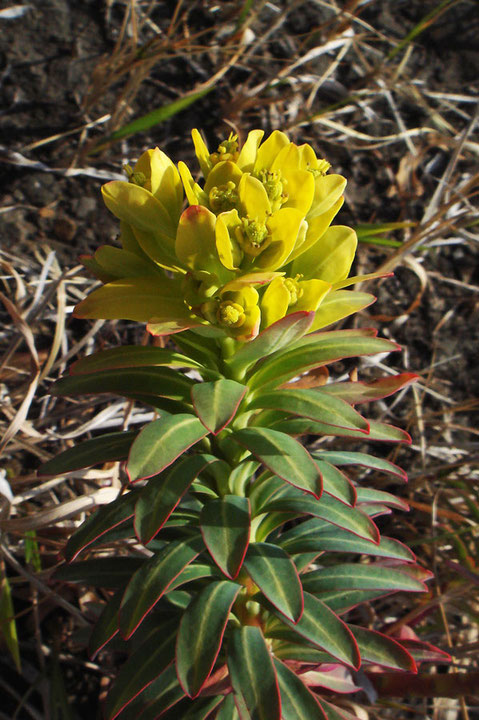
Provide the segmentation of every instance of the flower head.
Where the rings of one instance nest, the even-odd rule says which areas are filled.
[[[243,146],[233,132],[211,152],[197,129],[192,132],[193,142],[205,183],[196,182],[184,162],[177,167],[158,147],[144,152],[133,167],[126,166],[127,180],[108,183],[101,189],[106,205],[121,222],[121,248],[106,246],[98,250],[93,258],[85,258],[85,263],[104,284],[75,308],[79,317],[144,319],[153,333],[169,333],[199,326],[213,326],[215,331],[244,342],[253,338],[259,331],[293,311],[316,312],[319,318],[342,317],[357,308],[350,292],[341,289],[353,261],[357,240],[351,228],[329,225],[341,206],[346,180],[340,175],[329,173],[330,163],[317,157],[311,145],[294,145],[285,133],[275,130],[264,141],[262,129],[250,131]],[[184,194],[189,206],[183,211]]]

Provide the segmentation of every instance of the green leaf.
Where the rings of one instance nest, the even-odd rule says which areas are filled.
[[[205,505],[200,516],[200,526],[205,544],[215,562],[224,574],[232,579],[237,575],[242,565],[249,541],[250,531],[250,505],[247,498],[230,495],[226,495],[222,499],[212,500]]]
[[[332,590],[374,590],[424,592],[426,589],[423,583],[407,574],[398,570],[386,567],[380,564],[375,565],[369,564],[346,563],[312,571],[302,576],[304,589],[314,593]]]
[[[355,637],[358,644],[363,662],[367,662],[387,668],[402,670],[409,672],[417,672],[416,664],[412,656],[397,641],[381,633],[368,629],[349,624],[350,629]]]
[[[357,465],[384,472],[390,474],[398,476],[403,480],[407,480],[407,475],[400,467],[386,460],[365,453],[359,452],[325,451],[313,452],[312,454],[315,459],[322,459],[336,466],[351,465]]]
[[[106,603],[94,627],[90,637],[88,649],[90,657],[93,659],[100,650],[118,633],[119,625],[119,610],[124,590],[121,587]]]
[[[332,705],[322,698],[317,701],[321,703],[320,704],[327,717],[327,720],[360,720],[355,714],[354,716],[342,708],[340,709]]]
[[[231,422],[248,388],[234,381],[222,378],[213,382],[196,383],[191,389],[191,393],[194,409],[200,420],[209,431],[215,435]]]
[[[176,662],[178,677],[183,688],[188,695],[193,698],[198,694],[211,673],[222,644],[223,636],[232,606],[242,586],[228,581],[218,581],[208,585],[195,597],[186,610],[182,618],[178,632],[176,655]]]
[[[378,503],[387,505],[401,510],[408,511],[409,507],[408,503],[404,500],[390,493],[370,488],[358,487],[357,492],[357,499],[358,503]]]
[[[106,434],[86,441],[66,450],[40,466],[37,472],[41,475],[58,475],[99,464],[125,459],[128,455],[131,446],[138,433],[137,431],[126,431]]]
[[[322,519],[332,524],[345,529],[358,536],[370,540],[375,543],[379,543],[379,532],[376,526],[370,518],[359,510],[350,507],[330,496],[324,494],[319,500],[307,496],[289,497],[274,499],[263,508],[263,512],[270,512],[275,510],[292,512],[298,514],[308,514]]]
[[[169,597],[169,593],[177,588],[201,578],[211,578],[218,579],[218,572],[214,566],[201,563],[195,563],[187,566],[183,569],[177,577],[173,580],[168,589],[168,599]]]
[[[341,552],[371,555],[379,557],[402,560],[409,562],[416,560],[414,554],[403,544],[395,540],[382,536],[378,545],[366,539],[360,538],[345,530],[329,526],[326,530],[323,526],[315,527],[315,518],[305,522],[295,528],[296,534],[290,536],[291,531],[281,536],[277,542],[290,554],[316,551],[317,552]]]
[[[120,631],[124,638],[128,639],[159,600],[182,570],[193,561],[202,550],[203,544],[199,536],[194,536],[185,540],[172,541],[166,549],[146,562],[135,574],[131,579],[125,591],[120,610]]]
[[[0,637],[2,637],[13,659],[18,672],[21,673],[21,662],[15,616],[11,592],[10,584],[5,571],[3,562],[0,560],[1,581],[0,590]]]
[[[242,720],[240,716],[236,707],[234,698],[233,693],[229,693],[224,699],[214,720]]]
[[[107,145],[124,138],[140,132],[144,132],[178,114],[210,92],[214,89],[214,84],[198,91],[189,93],[154,110],[142,116],[123,126],[101,141],[91,152],[95,153],[100,152]]]
[[[317,391],[341,398],[348,402],[355,404],[378,400],[390,396],[418,379],[418,376],[413,373],[404,373],[396,375],[383,377],[370,382],[341,382],[326,384]]]
[[[183,413],[172,416],[162,417],[148,424],[140,433],[132,445],[127,465],[127,470],[131,483],[143,479],[148,478],[159,473],[167,467],[184,452],[206,435],[207,431],[199,419],[192,415]]]
[[[296,642],[292,642],[285,640],[274,640],[272,648],[274,657],[280,659],[297,661],[303,663],[310,663],[316,665],[320,663],[336,663],[335,659],[329,654],[310,645],[300,637],[289,630],[285,627],[285,632],[292,636]]]
[[[177,368],[189,368],[202,369],[202,365],[187,356],[172,350],[160,347],[135,345],[108,349],[87,356],[74,363],[69,370],[72,375],[96,373],[102,371],[124,368],[166,366]]]
[[[303,595],[301,582],[294,564],[286,552],[276,545],[265,543],[250,543],[244,565],[249,575],[265,596],[276,608],[280,612],[293,622],[297,622],[303,613]]]
[[[344,331],[322,332],[306,336],[283,351],[276,352],[264,361],[256,372],[252,373],[248,383],[251,390],[264,389],[272,389],[287,382],[296,376],[307,371],[344,358],[368,355],[393,351],[399,349],[396,344],[384,339],[370,336],[370,331],[345,330]]]
[[[288,488],[290,486],[285,485],[284,481],[280,478],[271,474],[269,471],[266,471],[256,479],[249,489],[249,497],[252,508],[253,516],[259,515],[262,508],[276,493],[284,488]]]
[[[285,434],[265,428],[247,428],[235,432],[233,438],[244,446],[268,468],[273,473],[292,485],[317,497],[321,495],[322,487],[321,476],[318,468],[307,451],[299,442]]]
[[[54,579],[69,582],[80,582],[101,587],[115,589],[126,585],[132,576],[145,562],[144,558],[135,557],[102,557],[60,566],[53,575]]]
[[[134,508],[139,496],[138,491],[131,491],[119,497],[115,500],[100,508],[83,523],[77,531],[70,537],[64,550],[65,559],[70,562],[76,558],[79,553],[93,542],[110,530],[121,524],[133,516],[134,512]]]
[[[314,696],[307,688],[298,676],[282,663],[278,660],[274,658],[274,664],[276,669],[279,685],[281,697],[281,714],[282,720],[325,720],[326,717]]]
[[[252,341],[244,344],[226,364],[235,372],[245,371],[258,361],[290,344],[305,335],[308,331],[314,318],[314,313],[302,311],[285,316],[274,323],[262,332]]]
[[[354,507],[357,499],[357,493],[356,489],[349,479],[340,471],[334,466],[324,461],[316,460],[317,464],[320,470],[323,480],[323,491],[346,504]]]
[[[277,389],[273,391],[257,394],[252,402],[248,405],[248,409],[276,409],[336,427],[360,430],[362,434],[367,434],[369,429],[369,423],[344,400],[323,394],[315,390],[298,388],[292,389]]]
[[[206,455],[194,455],[182,458],[170,469],[165,473],[152,477],[141,493],[135,509],[135,530],[140,541],[146,544],[157,534],[192,483],[201,471],[209,463]]]
[[[345,613],[360,604],[365,602],[369,602],[373,600],[384,596],[390,594],[390,591],[384,590],[334,590],[318,593],[316,593],[316,597],[326,604],[335,612],[339,614]]]
[[[183,698],[185,694],[178,681],[176,674],[176,669],[173,662],[149,685],[120,712],[117,716],[119,720],[154,720],[167,710],[171,708]]]
[[[299,635],[315,646],[327,652],[351,668],[358,669],[361,661],[359,651],[354,637],[346,624],[323,602],[306,591],[304,597],[304,610],[301,619],[295,624],[286,618],[281,617],[282,622]],[[267,635],[274,637],[274,629],[278,626],[275,624],[268,630]]]
[[[153,629],[147,638],[130,656],[119,672],[113,685],[108,694],[105,706],[105,713],[107,720],[113,720],[121,711],[127,705],[160,675],[173,660],[175,651],[176,626],[162,624]]]
[[[189,400],[190,391],[193,381],[184,375],[167,367],[127,367],[86,374],[79,374],[61,378],[53,387],[52,394],[62,396],[67,395],[74,396],[84,394],[97,394],[110,393],[125,397],[134,397],[139,396],[153,400],[160,398],[167,398],[179,401]]]
[[[227,663],[234,692],[243,700],[252,720],[281,720],[281,708],[279,691],[276,674],[271,656],[261,631],[258,627],[248,626],[233,629],[228,645],[228,652]]]
[[[193,701],[188,698],[185,698],[161,715],[161,720],[205,720],[212,717],[213,712],[223,700],[223,695],[202,699],[196,699]],[[232,720],[233,716],[227,718]],[[215,716],[216,720],[218,716]]]
[[[175,335],[175,344],[187,354],[187,356],[194,359],[203,366],[217,370],[219,361],[218,352],[215,344],[211,342],[211,337],[203,336],[196,331],[189,330]]]

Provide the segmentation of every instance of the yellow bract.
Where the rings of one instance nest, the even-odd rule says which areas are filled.
[[[195,151],[205,182],[197,182],[184,162],[177,166],[158,148],[145,151],[133,167],[126,166],[128,182],[108,182],[102,190],[106,206],[121,220],[120,248],[105,246],[83,261],[104,284],[75,308],[79,317],[118,318],[147,321],[149,330],[157,335],[202,326],[216,327],[216,331],[244,343],[255,337],[257,333],[288,314],[299,311],[316,312],[312,329],[318,329],[365,306],[370,296],[340,289],[346,286],[358,239],[352,229],[341,226],[329,226],[342,204],[346,180],[340,175],[329,173],[330,163],[317,157],[311,145],[294,145],[285,133],[276,130],[263,140],[263,130],[251,130],[242,146],[233,132],[211,152],[197,129],[192,132]],[[189,207],[182,212],[185,195]]]

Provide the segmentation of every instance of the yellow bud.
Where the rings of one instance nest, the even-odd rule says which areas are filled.
[[[281,207],[288,199],[288,195],[284,191],[284,180],[280,171],[270,171],[263,169],[258,173],[258,178],[262,183],[265,189],[271,204],[273,212]]]
[[[241,218],[242,225],[237,227],[235,231],[237,241],[245,253],[251,256],[255,257],[261,253],[272,241],[265,223],[247,218]]]
[[[141,187],[145,187],[147,183],[147,177],[141,172],[135,172],[128,163],[124,165],[124,170],[127,176],[130,183],[137,185]],[[149,189],[148,187],[145,189]]]
[[[220,325],[228,327],[241,327],[244,323],[246,318],[243,307],[239,304],[234,302],[222,301],[219,305],[217,313],[217,319]]]
[[[236,162],[239,156],[238,145],[238,136],[230,132],[228,139],[220,143],[216,152],[210,154],[210,159],[213,165],[223,161],[229,161]]]
[[[235,208],[238,201],[238,196],[235,183],[233,181],[229,181],[225,184],[212,187],[209,193],[209,203],[212,210],[216,213],[224,212]]]
[[[298,281],[300,276],[298,275],[295,279],[291,278],[287,278],[284,280],[284,284],[290,295],[288,306],[291,306],[297,303],[297,302],[302,296],[304,292],[300,286]]]
[[[318,166],[315,168],[308,167],[308,170],[312,173],[314,177],[323,176],[326,174],[331,167],[330,163],[324,159],[318,159]]]

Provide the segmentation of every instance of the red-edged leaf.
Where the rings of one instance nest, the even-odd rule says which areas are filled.
[[[407,475],[403,469],[388,461],[365,453],[359,452],[326,451],[312,453],[316,459],[322,459],[336,466],[353,465],[357,465],[397,476],[406,481],[407,481]]]
[[[227,581],[219,581],[208,584],[193,600],[183,615],[178,632],[176,651],[176,662],[178,678],[185,692],[191,697],[195,697],[201,690],[212,670],[221,647],[223,636],[232,606],[241,588],[238,584]]]
[[[297,515],[306,514],[325,520],[329,523],[345,529],[354,534],[372,541],[377,544],[379,540],[379,532],[372,520],[359,510],[348,506],[327,494],[323,494],[319,500],[307,496],[275,498],[262,508],[262,512],[281,511],[287,511]]]
[[[108,349],[89,355],[77,361],[70,368],[71,375],[87,374],[122,368],[166,366],[180,368],[202,368],[201,364],[178,352],[165,348],[149,346],[134,345]]]
[[[118,716],[118,720],[154,720],[170,709],[180,702],[185,696],[184,690],[181,687],[177,678],[175,665],[172,662],[168,667],[125,707]]]
[[[67,561],[71,561],[75,559],[81,551],[110,530],[121,524],[133,516],[135,504],[138,499],[138,492],[132,491],[121,496],[107,505],[102,507],[86,520],[74,534],[70,537],[64,550],[64,556]]]
[[[369,423],[343,399],[323,394],[315,390],[291,387],[287,389],[277,389],[273,391],[256,394],[253,401],[248,405],[248,409],[267,409],[280,410],[331,426],[350,429],[357,431],[361,434],[367,434],[369,430]]]
[[[322,698],[318,700],[325,713],[328,720],[359,720],[359,718],[345,710],[332,705]]]
[[[315,520],[310,520],[298,526],[297,534],[289,537],[287,533],[279,538],[278,542],[288,553],[323,552],[338,552],[364,554],[380,557],[397,559],[407,562],[415,562],[415,556],[406,546],[398,541],[382,536],[378,544],[356,536],[342,529],[335,527],[317,529],[313,524],[309,526]],[[304,533],[299,532],[301,527]]]
[[[361,356],[394,351],[400,349],[396,344],[384,339],[375,337],[376,331],[367,329],[360,330],[347,330],[315,333],[304,337],[283,351],[277,352],[267,358],[256,372],[252,373],[248,383],[251,390],[264,389],[271,389],[285,383],[300,374],[343,358]]]
[[[286,552],[279,547],[269,543],[252,543],[249,547],[244,564],[246,571],[268,600],[284,615],[294,623],[300,619],[303,611],[303,594],[301,582],[294,564]]]
[[[360,654],[354,637],[346,624],[324,603],[306,591],[304,597],[304,610],[301,619],[295,624],[282,616],[281,621],[314,646],[320,648],[350,667],[358,669],[361,661]],[[267,631],[268,636],[275,637],[275,631],[277,627],[276,619],[273,624]]]
[[[229,379],[224,378],[211,382],[196,383],[191,390],[192,401],[196,413],[203,424],[209,431],[215,435],[231,422],[247,390],[246,386]]]
[[[252,340],[239,349],[227,363],[235,371],[248,369],[258,361],[292,343],[306,334],[314,319],[314,313],[301,311],[284,317],[274,323]]]
[[[207,430],[197,417],[189,414],[181,413],[176,415],[163,417],[148,424],[140,433],[132,445],[127,465],[127,470],[131,483],[139,480],[148,478],[159,473],[171,464],[183,453],[207,434]]]
[[[62,378],[53,386],[52,394],[62,396],[68,395],[73,396],[84,394],[101,394],[106,393],[129,397],[139,394],[144,397],[157,398],[169,398],[175,400],[184,400],[188,398],[193,381],[188,377],[179,372],[166,367],[125,367],[93,373],[73,375]]]
[[[236,441],[245,447],[273,473],[292,485],[317,497],[321,496],[322,489],[321,476],[317,466],[306,449],[297,441],[285,434],[265,428],[258,428],[254,427],[236,431],[233,436]]]
[[[340,471],[333,465],[321,460],[316,460],[323,479],[323,491],[344,503],[353,507],[355,506],[357,498],[357,490],[346,475]]]
[[[342,563],[342,564],[314,570],[302,576],[304,589],[315,594],[331,590],[372,590],[422,592],[426,591],[424,584],[408,574],[408,565],[401,565],[402,572],[394,568],[388,568],[381,564]]]
[[[407,511],[409,510],[409,506],[407,502],[401,498],[386,492],[370,488],[358,487],[357,490],[357,499],[358,503],[378,503],[383,504],[402,510]]]
[[[381,633],[354,625],[348,624],[355,637],[358,644],[363,662],[367,662],[384,667],[392,669],[404,670],[410,672],[417,672],[416,663],[411,655],[400,643],[389,637]]]
[[[284,720],[326,720],[326,716],[319,705],[313,694],[309,691],[300,678],[285,665],[275,658],[274,663],[276,670],[280,689],[282,718]]]
[[[110,433],[85,441],[66,450],[40,466],[38,471],[39,475],[58,475],[112,461],[125,459],[128,455],[131,446],[138,433],[136,431]]]
[[[134,574],[125,591],[120,610],[120,631],[126,640],[133,634],[145,617],[168,589],[170,585],[185,567],[195,559],[203,547],[203,541],[197,536],[183,540],[171,542],[166,549],[149,560]]]
[[[118,633],[119,625],[119,610],[123,593],[123,588],[121,588],[108,601],[100,614],[91,634],[88,648],[90,657],[93,659],[100,650]]]
[[[135,530],[139,539],[146,544],[157,534],[192,483],[201,471],[208,463],[211,456],[199,455],[182,457],[171,469],[157,477],[152,477],[141,493],[135,509]]]
[[[452,662],[452,659],[450,655],[431,644],[426,642],[413,639],[400,639],[400,643],[412,656],[417,663],[429,662],[442,664]]]
[[[341,382],[328,384],[322,387],[319,391],[341,398],[351,403],[356,404],[378,400],[389,396],[419,379],[419,376],[413,373],[403,373],[396,375],[383,377],[370,382]]]
[[[113,720],[121,711],[127,705],[136,697],[162,673],[171,662],[174,657],[176,626],[167,627],[163,624],[154,628],[147,638],[130,656],[127,661],[121,668],[112,687],[109,691],[105,707],[105,713],[108,720]]]
[[[249,541],[250,531],[250,505],[247,498],[231,495],[227,495],[220,499],[209,501],[203,508],[200,517],[200,527],[205,544],[215,562],[224,574],[231,578],[236,577],[242,565]]]
[[[281,720],[281,704],[277,678],[271,655],[261,631],[258,627],[250,626],[243,626],[233,630],[228,643],[227,654],[227,663],[234,692],[241,698],[246,706],[252,720]]]

